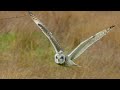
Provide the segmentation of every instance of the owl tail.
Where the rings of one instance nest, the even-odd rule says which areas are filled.
[[[66,66],[75,66],[82,67],[80,66],[72,61],[73,60],[67,60],[66,62]]]

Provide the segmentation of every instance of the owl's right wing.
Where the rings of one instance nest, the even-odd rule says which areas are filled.
[[[55,50],[56,54],[57,53],[60,51],[62,51],[62,50],[60,46],[56,40],[53,36],[51,32],[49,31],[48,30],[45,26],[45,25],[42,24],[40,20],[35,17],[32,12],[28,11],[28,12],[32,19],[42,31],[49,40],[53,46]]]

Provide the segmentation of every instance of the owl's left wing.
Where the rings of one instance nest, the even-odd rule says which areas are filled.
[[[101,39],[103,36],[107,35],[107,33],[111,31],[113,27],[114,27],[116,26],[112,26],[104,30],[99,32],[93,36],[92,36],[86,40],[82,42],[69,54],[68,55],[68,56],[70,60],[74,60],[75,59],[79,56],[92,45],[97,41]]]

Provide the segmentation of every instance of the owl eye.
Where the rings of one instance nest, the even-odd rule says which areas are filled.
[[[57,59],[58,59],[57,55],[56,58]]]
[[[63,55],[61,58],[60,56],[60,59],[64,59]]]

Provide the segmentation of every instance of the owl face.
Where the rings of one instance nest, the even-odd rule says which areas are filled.
[[[55,54],[55,62],[58,64],[63,64],[65,61],[65,55],[63,54]]]

